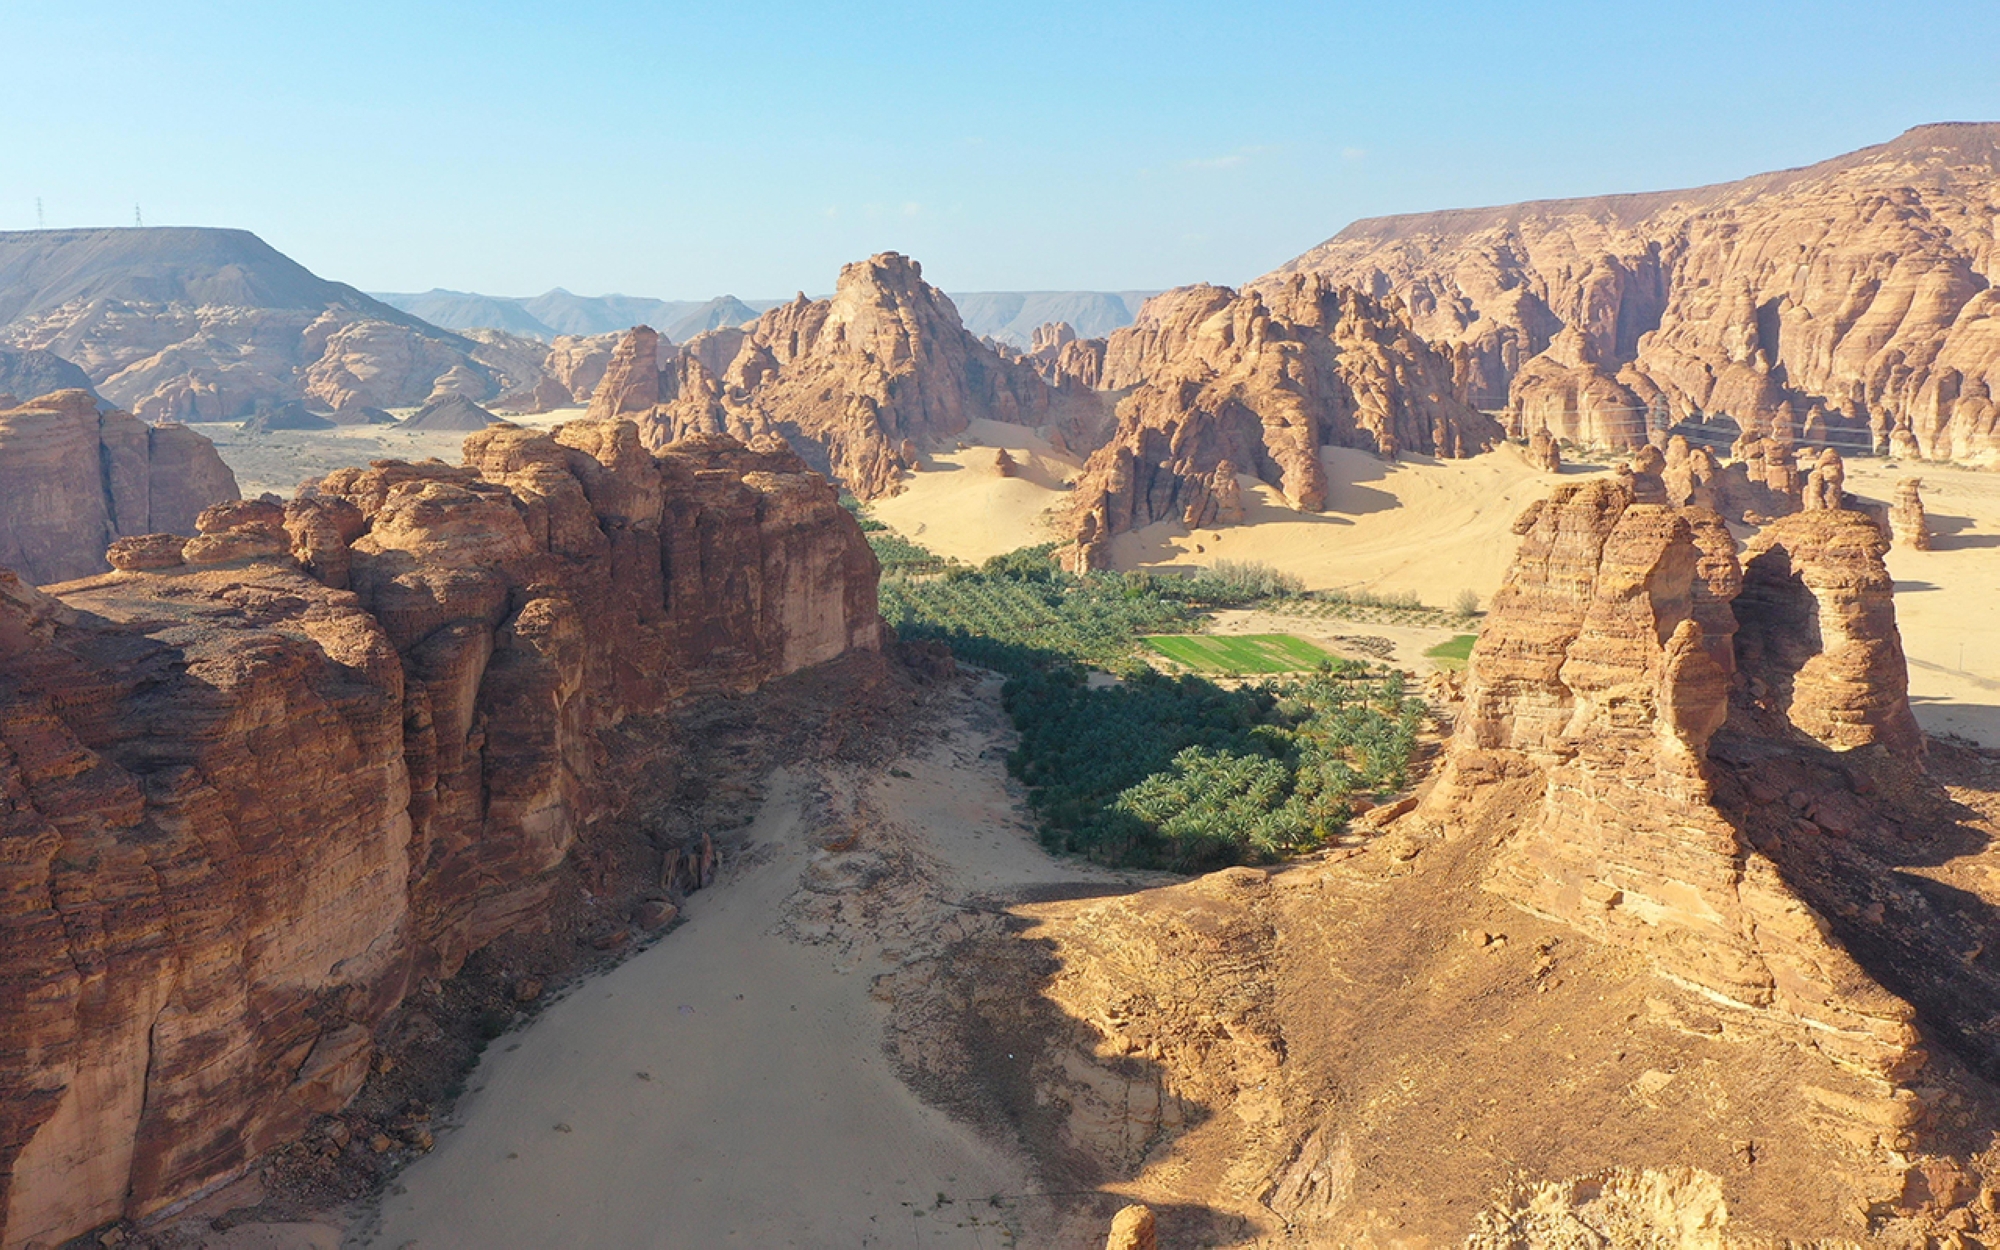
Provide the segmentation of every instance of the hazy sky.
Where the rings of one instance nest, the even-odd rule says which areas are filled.
[[[130,224],[136,201],[148,223],[244,226],[323,275],[371,289],[533,294],[552,286],[678,298],[828,290],[839,264],[885,248],[909,252],[946,289],[1152,288],[1205,279],[1234,284],[1277,265],[1363,215],[1703,183],[1824,159],[1930,120],[2000,120],[2000,3],[1833,3],[1317,4],[1171,3],[807,4],[429,3],[111,3],[0,0],[0,229],[33,228],[38,195],[50,226]]]

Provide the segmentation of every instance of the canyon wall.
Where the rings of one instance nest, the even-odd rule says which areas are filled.
[[[106,570],[105,549],[117,538],[165,531],[192,536],[197,515],[208,506],[238,497],[236,481],[210,441],[184,425],[150,426],[119,410],[102,411],[88,390],[64,390],[0,410],[0,564],[33,584],[63,581]]]
[[[38,591],[0,575],[0,1005],[0,1246],[50,1245],[111,1220],[151,1215],[240,1175],[260,1154],[351,1098],[371,1067],[374,1029],[418,978],[448,976],[484,942],[535,919],[580,829],[615,806],[600,734],[703,692],[746,692],[780,675],[880,645],[875,559],[830,487],[797,458],[710,435],[649,452],[633,423],[574,422],[547,434],[501,425],[468,437],[463,467],[386,461],[308,483],[290,503],[228,502],[203,512],[194,539],[149,534],[114,544],[110,573]]]
[[[1246,473],[1281,489],[1294,507],[1312,512],[1324,506],[1327,485],[1318,450],[1325,444],[1363,448],[1391,458],[1407,452],[1459,458],[1486,449],[1503,437],[1499,425],[1453,396],[1451,361],[1418,338],[1396,305],[1307,274],[1258,292],[1207,286],[1180,288],[1149,300],[1135,323],[1104,340],[1100,359],[1074,342],[1044,347],[1046,366],[1062,377],[1088,378],[1117,399],[1116,426],[1088,460],[1072,505],[1073,563],[1086,568],[1102,562],[1104,542],[1117,533],[1166,519],[1194,526],[1218,523],[1217,472],[1225,464]]]
[[[1406,303],[1416,332],[1452,354],[1456,394],[1481,409],[1505,410],[1514,434],[1550,427],[1558,436],[1615,448],[1635,448],[1651,430],[1725,417],[1759,434],[1787,414],[1804,440],[1943,460],[2000,453],[2000,335],[1995,200],[2000,174],[2000,123],[1919,126],[1893,141],[1812,166],[1704,188],[1362,220],[1253,285],[1269,291],[1308,272]]]

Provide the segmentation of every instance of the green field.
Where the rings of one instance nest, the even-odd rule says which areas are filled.
[[[1439,667],[1450,669],[1464,668],[1469,660],[1470,653],[1477,639],[1476,635],[1462,634],[1426,650],[1425,655],[1439,662]]]
[[[1172,635],[1144,637],[1143,641],[1153,650],[1197,672],[1233,674],[1267,674],[1307,671],[1334,659],[1329,653],[1299,638],[1286,634],[1223,635]]]

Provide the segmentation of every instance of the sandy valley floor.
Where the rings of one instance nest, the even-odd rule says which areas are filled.
[[[1117,884],[1130,878],[1051,858],[1036,845],[1006,781],[999,743],[1005,731],[992,684],[964,700],[937,743],[878,776],[780,777],[717,887],[691,897],[685,924],[608,975],[589,980],[489,1051],[433,1152],[403,1174],[379,1208],[351,1232],[349,1245],[489,1248],[571,1246],[669,1247],[998,1246],[1071,1244],[1083,1231],[1055,1228],[1024,1167],[1010,1152],[922,1101],[898,1077],[883,1047],[888,1009],[871,994],[873,978],[921,962],[949,937],[964,900],[1036,887]]]

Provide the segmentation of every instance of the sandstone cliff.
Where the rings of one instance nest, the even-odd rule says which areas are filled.
[[[117,409],[102,411],[89,391],[66,389],[0,412],[0,563],[34,584],[67,580],[107,569],[105,550],[116,538],[163,531],[192,535],[197,514],[209,505],[237,498],[236,480],[208,439],[181,425],[150,426]]]
[[[1063,418],[1066,403],[1097,409],[1094,395],[1059,395],[1025,361],[1005,358],[964,329],[950,300],[923,280],[919,264],[893,252],[843,267],[833,298],[815,301],[803,297],[764,313],[752,325],[700,334],[658,365],[658,334],[640,326],[621,343],[591,398],[591,416],[630,415],[640,422],[649,446],[662,446],[693,434],[726,433],[747,441],[781,438],[863,500],[897,492],[901,475],[915,465],[922,449],[964,432],[975,418],[1042,426]]]
[[[1502,437],[1497,424],[1453,397],[1451,362],[1419,339],[1396,307],[1310,275],[1244,294],[1211,285],[1182,288],[1148,300],[1136,322],[1105,341],[1097,386],[1119,393],[1116,428],[1088,461],[1073,504],[1074,563],[1099,563],[1105,539],[1158,520],[1211,524],[1216,470],[1225,461],[1282,490],[1295,508],[1317,511],[1325,501],[1326,483],[1318,448],[1327,444],[1365,448],[1390,457],[1406,452],[1458,457],[1484,450]]]
[[[1456,393],[1482,409],[1506,409],[1517,436],[1547,424],[1561,436],[1622,448],[1669,424],[1732,419],[1745,429],[1767,425],[1787,403],[1798,415],[1802,440],[1942,459],[2000,453],[2000,338],[1995,337],[1993,280],[2000,261],[1991,206],[2000,169],[2000,124],[1920,126],[1885,144],[1808,167],[1705,188],[1395,217],[1358,222],[1254,285],[1265,290],[1308,272],[1406,302],[1417,333],[1454,353]]]
[[[419,977],[448,975],[477,947],[536,916],[580,829],[618,801],[601,779],[607,731],[698,692],[732,692],[879,643],[874,558],[831,489],[790,453],[758,453],[714,435],[649,453],[632,423],[578,422],[544,435],[501,424],[467,438],[464,467],[387,461],[310,483],[290,503],[226,503],[202,513],[197,538],[128,538],[113,553],[120,571],[38,593],[0,577],[0,831],[8,851],[0,975],[0,1245],[52,1244],[114,1218],[146,1216],[239,1174],[261,1153],[352,1096],[371,1066],[375,1027]]]

